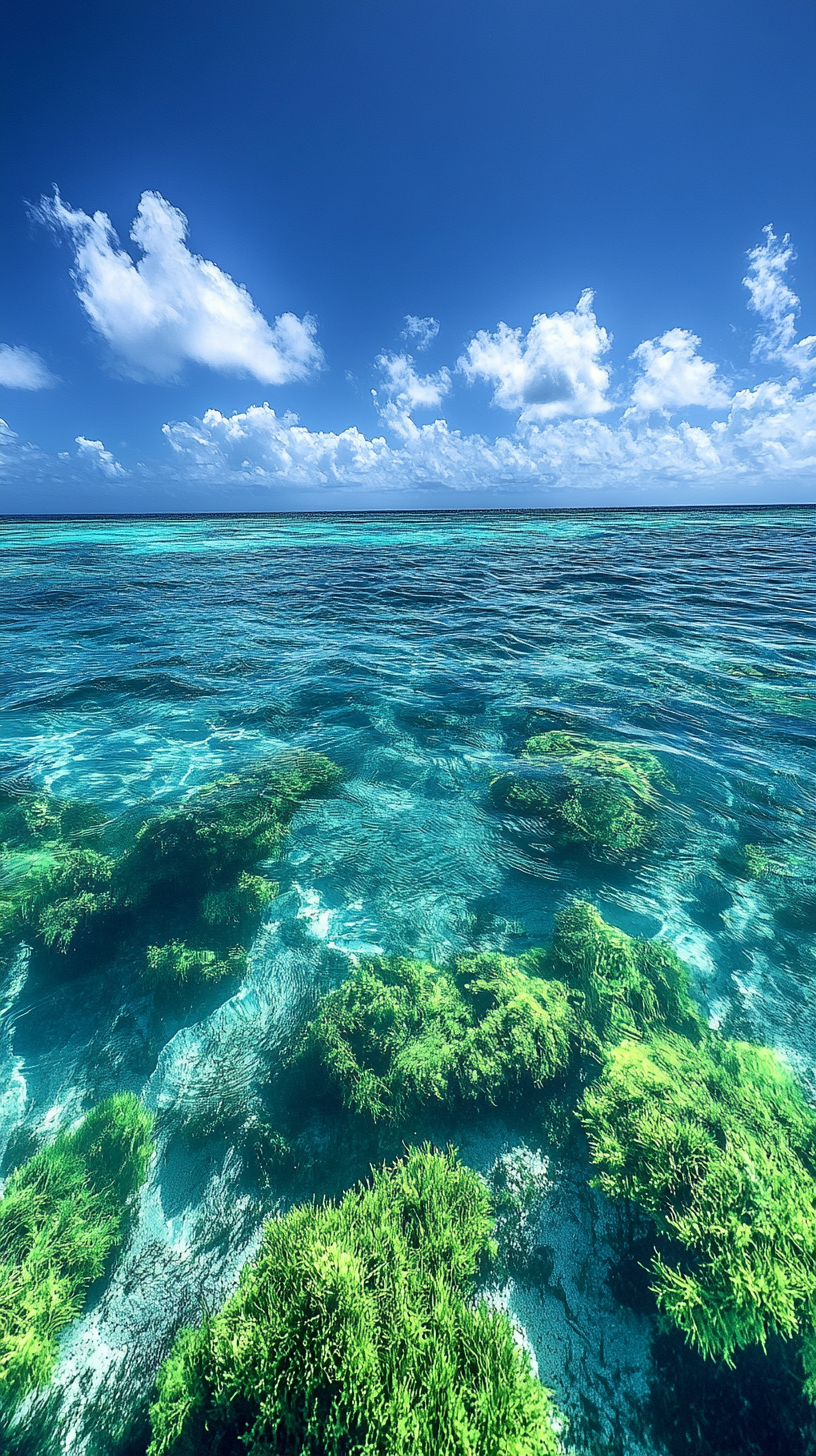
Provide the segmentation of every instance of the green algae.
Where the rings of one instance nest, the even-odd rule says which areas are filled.
[[[224,889],[207,894],[202,901],[202,914],[205,921],[218,925],[237,925],[249,918],[260,914],[279,892],[279,885],[264,875],[253,875],[243,871],[234,884]]]
[[[221,958],[211,949],[194,949],[179,941],[173,941],[162,946],[148,946],[146,956],[145,979],[156,989],[217,982],[230,976],[243,974],[246,970],[247,952],[241,947],[234,947]]]
[[[340,1204],[302,1205],[267,1224],[258,1258],[243,1270],[237,1294],[199,1329],[183,1331],[159,1375],[158,1397],[151,1411],[153,1436],[149,1456],[183,1456],[201,1451],[298,1452],[308,1456],[453,1456],[476,1450],[483,1456],[554,1456],[561,1449],[554,1428],[557,1418],[549,1393],[535,1379],[505,1315],[473,1300],[479,1264],[492,1249],[487,1188],[455,1155],[415,1149],[406,1158],[345,1195]]]
[[[665,1027],[697,1039],[701,1024],[690,995],[688,970],[669,944],[660,940],[646,940],[631,936],[605,921],[593,905],[579,899],[557,914],[552,948],[535,956],[536,962],[570,986],[584,1048],[596,1054],[625,1037],[642,1035],[647,1029]]]
[[[588,1134],[599,1185],[609,1197],[631,1200],[643,1207],[669,1245],[652,1256],[653,1288],[660,1310],[704,1356],[730,1361],[735,1351],[750,1344],[764,1344],[771,1333],[788,1337],[812,1330],[816,1316],[816,1116],[773,1051],[711,1035],[694,1042],[666,1030],[641,1041],[625,1040],[606,1049],[601,1077],[583,1096],[579,1117]]]
[[[438,970],[430,964],[399,957],[370,959],[354,971],[339,989],[326,995],[302,1037],[293,1061],[304,1071],[313,1068],[346,1107],[376,1120],[397,1123],[416,1110],[434,1104],[451,1107],[463,1101],[494,1103],[529,1088],[538,1090],[562,1071],[569,1061],[574,1023],[565,988],[526,973],[514,959],[496,954],[461,958],[451,970]]]
[[[287,765],[264,762],[243,773],[227,775],[200,790],[185,803],[147,818],[121,843],[122,830],[107,833],[101,810],[44,794],[0,799],[0,826],[6,835],[3,866],[10,862],[11,876],[4,875],[3,933],[6,939],[28,937],[46,951],[100,956],[115,949],[125,937],[150,938],[149,920],[172,916],[181,932],[172,941],[207,940],[207,926],[227,933],[256,922],[279,887],[256,869],[263,861],[279,854],[293,814],[306,797],[325,791],[341,778],[341,770],[322,755],[307,753]],[[164,974],[180,982],[193,980],[192,961],[166,955],[153,964],[148,953],[148,970],[160,984]],[[226,943],[213,949],[214,962],[201,961],[200,966],[236,962]],[[200,975],[199,980],[218,979],[214,974]]]
[[[117,1094],[96,1106],[73,1133],[63,1133],[23,1164],[11,1176],[0,1204],[0,1405],[10,1407],[30,1390],[47,1383],[57,1357],[57,1340],[61,1331],[80,1313],[88,1287],[103,1271],[109,1254],[121,1241],[130,1202],[143,1181],[152,1151],[152,1118],[132,1094]]]
[[[494,799],[513,812],[543,815],[552,822],[559,843],[582,848],[595,859],[625,862],[655,838],[661,790],[671,787],[668,777],[656,754],[629,744],[599,741],[584,735],[554,730],[531,737],[524,746],[521,757],[540,771],[536,776],[516,773],[503,776],[493,784]]]
[[[28,850],[40,846],[93,838],[98,834],[105,821],[105,814],[98,806],[69,799],[62,799],[48,791],[44,792],[23,789],[19,792],[12,792],[7,788],[0,788],[0,843],[10,848]]]

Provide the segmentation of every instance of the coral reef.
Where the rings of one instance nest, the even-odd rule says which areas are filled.
[[[0,1204],[0,1406],[10,1407],[31,1389],[47,1382],[57,1355],[57,1336],[80,1312],[89,1284],[102,1273],[108,1255],[121,1240],[129,1202],[143,1181],[152,1151],[152,1119],[135,1096],[120,1093],[95,1106],[74,1133],[63,1133],[12,1173]]]
[[[243,1271],[237,1293],[218,1314],[182,1334],[160,1373],[158,1398],[153,1407],[151,1456],[176,1456],[201,1451],[299,1451],[305,1456],[453,1456],[477,1450],[485,1456],[553,1456],[561,1449],[554,1429],[558,1419],[548,1393],[536,1380],[504,1314],[472,1301],[478,1265],[490,1249],[489,1203],[484,1185],[454,1155],[414,1149],[407,1158],[346,1195],[338,1205],[303,1205],[268,1223],[257,1260]]]

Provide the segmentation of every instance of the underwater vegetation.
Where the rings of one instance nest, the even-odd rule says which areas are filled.
[[[788,1341],[802,1360],[805,1395],[816,1404],[816,1115],[774,1052],[709,1031],[694,1007],[687,969],[668,943],[626,935],[581,898],[559,911],[551,944],[515,957],[491,952],[460,956],[441,966],[408,957],[366,957],[314,1008],[281,1072],[307,1109],[327,1102],[367,1127],[406,1137],[413,1117],[497,1107],[546,1120],[552,1107],[584,1131],[600,1191],[643,1210],[655,1232],[644,1256],[661,1321],[709,1362],[734,1362],[744,1352]],[[533,1211],[547,1186],[546,1166],[497,1166],[486,1184],[448,1155],[408,1149],[407,1158],[333,1204],[301,1205],[267,1225],[261,1252],[224,1308],[183,1334],[162,1369],[152,1415],[154,1456],[195,1450],[323,1453],[494,1452],[515,1456],[558,1451],[558,1415],[521,1354],[506,1318],[473,1299],[496,1233],[501,1238],[504,1275],[523,1278],[543,1255],[534,1241]],[[108,825],[100,811],[46,794],[3,795],[5,936],[28,938],[52,966],[105,955],[124,943],[136,951],[145,986],[160,994],[188,993],[245,972],[249,937],[279,888],[266,872],[299,802],[336,784],[341,770],[317,754],[284,765],[269,763],[219,779],[178,806],[135,824]],[[113,1097],[16,1170],[0,1203],[0,1400],[12,1405],[50,1378],[60,1331],[80,1312],[88,1288],[117,1244],[152,1150],[152,1120],[133,1097]],[[509,809],[547,816],[559,839],[604,862],[623,862],[656,836],[667,777],[653,753],[558,730],[527,741],[524,771],[499,781],[493,792]],[[165,1110],[167,1126],[193,1149],[216,1135],[230,1142],[268,1188],[301,1157],[262,1099],[224,1081],[215,1098]],[[728,850],[735,874],[770,886],[781,906],[810,892],[806,867],[773,846],[752,841]]]
[[[652,1262],[653,1288],[660,1309],[704,1356],[731,1361],[735,1350],[750,1344],[764,1345],[770,1333],[789,1336],[812,1331],[816,1314],[816,1116],[773,1051],[709,1034],[696,1044],[681,1036],[663,1033],[642,1041],[625,1040],[606,1050],[601,1078],[584,1094],[580,1111],[601,1187],[608,1196],[636,1201],[653,1219],[659,1232],[671,1240],[670,1252],[655,1252]],[[805,1389],[816,1397],[812,1376]]]
[[[294,1067],[308,1070],[311,1087],[327,1086],[347,1110],[398,1125],[418,1110],[465,1103],[510,1104],[516,1096],[571,1096],[562,1075],[572,1063],[590,1080],[576,1108],[604,1194],[638,1204],[653,1220],[660,1245],[652,1254],[652,1288],[660,1312],[707,1358],[731,1360],[736,1350],[778,1336],[805,1335],[806,1394],[816,1396],[816,1115],[774,1052],[708,1031],[691,1002],[687,969],[667,943],[633,937],[604,921],[594,905],[579,900],[558,913],[552,945],[516,958],[488,954],[459,958],[444,970],[404,958],[373,958],[353,971],[342,987],[324,997],[295,1051]]]
[[[583,734],[554,730],[528,738],[521,755],[537,772],[503,774],[492,786],[494,800],[512,812],[543,816],[551,822],[560,845],[582,847],[593,859],[624,862],[646,846],[656,833],[661,790],[671,787],[667,773],[654,753],[627,743],[600,741]]]
[[[235,974],[241,974],[246,970],[247,954],[243,947],[235,947],[220,959],[214,951],[190,949],[181,941],[174,941],[162,946],[151,946],[147,947],[145,979],[158,989],[171,984],[179,985],[215,982]]]
[[[580,1026],[583,1048],[596,1055],[607,1045],[627,1036],[640,1035],[647,1027],[664,1026],[694,1039],[699,1035],[700,1022],[690,996],[688,970],[669,944],[660,940],[646,940],[629,935],[605,921],[590,902],[577,900],[556,915],[554,939],[550,948],[542,953],[530,953],[550,974],[560,976],[569,987]]]
[[[489,1200],[484,1184],[452,1154],[423,1149],[412,1149],[406,1158],[346,1194],[338,1204],[302,1205],[267,1223],[258,1258],[243,1269],[237,1293],[197,1330],[184,1330],[162,1369],[151,1415],[153,1435],[149,1456],[182,1456],[186,1453],[298,1452],[305,1456],[453,1456],[468,1451],[484,1456],[555,1456],[560,1448],[554,1427],[559,1422],[549,1394],[536,1380],[504,1314],[473,1298],[479,1264],[491,1251]]]
[[[460,958],[450,970],[439,970],[428,964],[402,957],[370,959],[353,971],[341,987],[325,996],[295,1051],[294,1064],[320,1076],[346,1107],[378,1121],[401,1122],[409,1113],[434,1102],[449,1105],[470,1100],[494,1104],[529,1087],[539,1089],[565,1068],[570,1056],[573,1017],[564,987],[530,975],[511,957],[489,954]]]
[[[467,1102],[496,1105],[543,1089],[565,1071],[578,1049],[599,1056],[605,1043],[659,1025],[697,1037],[701,1027],[689,996],[687,971],[671,947],[662,942],[637,940],[604,921],[593,905],[579,900],[558,914],[552,947],[515,958],[493,952],[459,957],[445,969],[404,957],[371,957],[353,970],[339,988],[324,997],[293,1051],[290,1066],[307,1074],[311,1086],[322,1083],[350,1110],[380,1121],[399,1123],[415,1111],[436,1103],[449,1107]]]
[[[308,753],[285,765],[266,761],[241,774],[228,774],[199,790],[189,801],[145,819],[121,844],[122,828],[106,825],[99,809],[61,801],[51,794],[13,795],[5,790],[0,798],[0,829],[3,835],[4,878],[3,937],[30,937],[41,950],[102,956],[127,938],[142,937],[145,979],[156,989],[218,979],[244,970],[246,951],[228,941],[238,928],[251,930],[279,886],[257,869],[260,863],[278,854],[292,816],[303,799],[335,785],[342,771],[322,755]],[[161,944],[143,945],[148,923],[163,920],[177,932]]]
[[[0,1410],[9,1408],[30,1390],[47,1382],[57,1357],[57,1340],[60,1333],[80,1312],[89,1286],[103,1271],[109,1254],[121,1241],[130,1202],[143,1181],[153,1149],[152,1118],[134,1095],[117,1093],[91,1110],[73,1133],[63,1133],[12,1173],[0,1203]]]

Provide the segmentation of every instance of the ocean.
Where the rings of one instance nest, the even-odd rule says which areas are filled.
[[[439,966],[478,949],[517,956],[550,940],[557,912],[580,897],[630,935],[665,938],[689,967],[694,997],[708,1025],[775,1049],[816,1101],[816,962],[814,958],[816,757],[816,510],[734,509],[5,520],[2,571],[5,602],[1,775],[11,796],[44,792],[97,805],[111,834],[192,800],[216,780],[308,752],[327,756],[344,772],[336,788],[300,804],[269,870],[279,888],[254,931],[241,980],[206,985],[178,1005],[157,1005],[131,954],[39,958],[25,941],[8,949],[0,992],[0,1151],[40,1145],[112,1092],[135,1092],[167,1129],[180,1109],[191,1116],[226,1086],[251,1102],[309,1008],[366,956],[413,955]],[[63,1336],[51,1385],[21,1408],[17,1431],[40,1432],[43,1452],[143,1451],[144,1401],[177,1327],[220,1305],[257,1245],[263,1221],[295,1196],[283,1177],[256,1176],[217,1119],[194,1143],[163,1131],[124,1244]],[[680,1401],[656,1409],[655,1383],[697,1379],[659,1332],[647,1291],[627,1299],[613,1270],[621,1217],[587,1186],[585,1167],[527,1119],[498,1111],[444,1131],[482,1173],[514,1155],[538,1171],[536,1275],[505,1278],[490,1296],[507,1309],[569,1420],[576,1450],[625,1456],[721,1449],[712,1413],[708,1446],[690,1444]],[[525,744],[547,733],[654,754],[665,776],[654,830],[630,855],[591,853],[534,803],[518,808],[501,788],[530,770]],[[365,1149],[346,1169],[327,1153],[309,1174],[311,1192],[335,1194],[364,1173]],[[710,1397],[715,1406],[741,1375],[725,1373]],[[754,1362],[743,1376],[755,1390],[765,1377]],[[766,1398],[785,1386],[776,1362]]]

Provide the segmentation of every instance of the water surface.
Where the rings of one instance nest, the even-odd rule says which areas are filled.
[[[282,887],[252,950],[247,982],[227,1000],[210,995],[181,1025],[156,1020],[135,975],[89,969],[62,985],[32,984],[23,952],[5,969],[0,1037],[4,1071],[0,1149],[23,1128],[42,1135],[71,1121],[90,1101],[127,1087],[158,1108],[203,1095],[216,1064],[251,1089],[257,1048],[283,1048],[297,1008],[354,957],[371,950],[420,953],[438,962],[474,946],[517,952],[548,938],[556,911],[579,892],[628,932],[667,936],[691,967],[696,994],[712,1023],[776,1047],[816,1092],[816,974],[811,923],[815,799],[814,646],[816,511],[770,510],[301,516],[5,522],[2,765],[4,778],[99,802],[112,817],[183,800],[219,773],[304,747],[326,753],[346,771],[340,792],[302,808],[274,873]],[[133,1371],[143,1367],[171,1282],[179,1299],[220,1298],[255,1242],[267,1204],[237,1173],[229,1150],[216,1145],[191,1161],[159,1161],[150,1177],[132,1240],[111,1279],[66,1338],[58,1376],[72,1409],[83,1410],[121,1366],[125,1345]],[[558,848],[546,821],[505,813],[491,800],[490,782],[515,766],[526,738],[556,726],[658,752],[670,778],[665,832],[649,851],[625,866],[599,863]],[[566,1381],[545,1311],[523,1313],[548,1382]],[[620,1312],[621,1362],[642,1366],[645,1335]],[[744,845],[762,845],[773,869],[756,879],[739,872]],[[74,1449],[86,1449],[78,1415]]]

